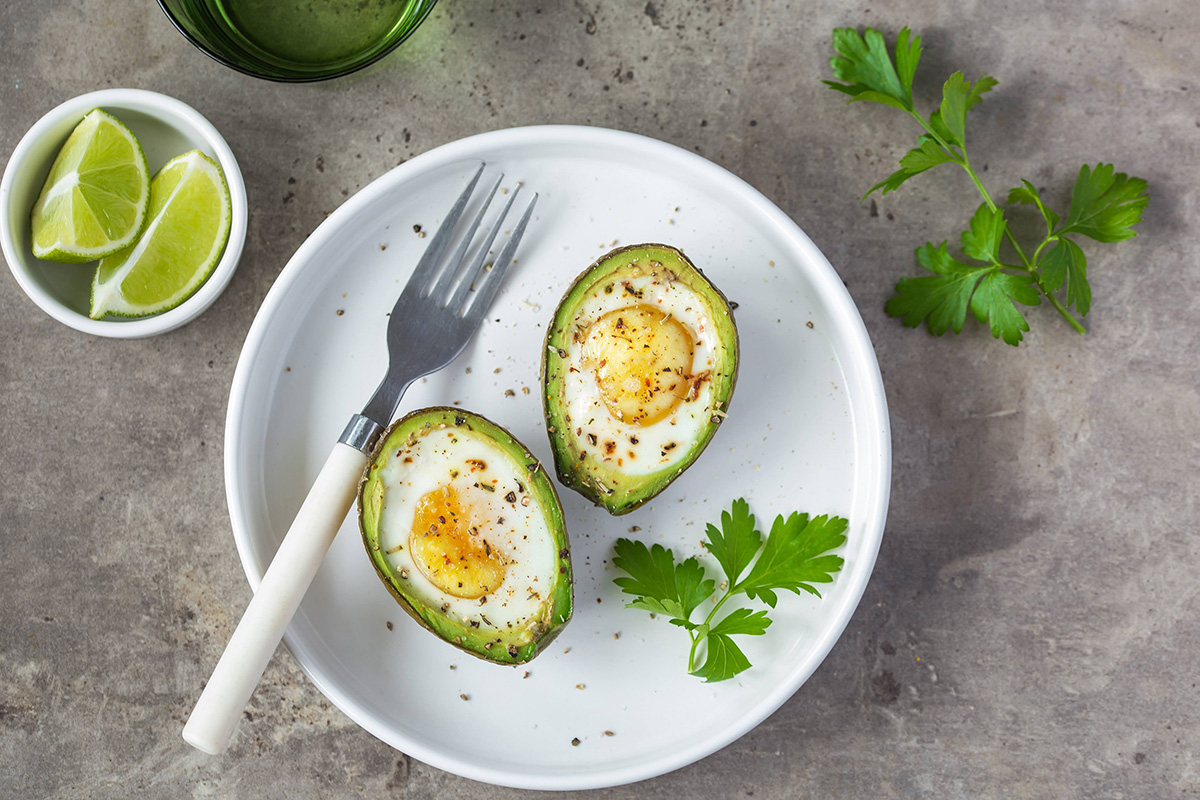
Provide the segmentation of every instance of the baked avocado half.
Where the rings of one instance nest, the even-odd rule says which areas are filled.
[[[363,542],[379,577],[401,607],[423,626],[451,644],[481,658],[503,664],[520,664],[534,658],[560,631],[572,615],[572,572],[567,534],[556,489],[536,458],[504,429],[478,415],[456,408],[436,407],[412,412],[388,427],[359,485],[358,508]]]
[[[733,313],[725,296],[676,248],[658,243],[616,248],[587,269],[567,291],[554,316],[542,355],[544,415],[560,481],[614,514],[623,514],[652,499],[694,462],[707,445],[725,417],[736,382],[739,348]]]

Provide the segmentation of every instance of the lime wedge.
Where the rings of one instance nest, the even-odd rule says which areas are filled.
[[[31,227],[33,253],[37,258],[65,262],[86,262],[100,258],[130,245],[141,231],[146,219],[150,193],[150,181],[146,158],[135,135],[119,120],[99,108],[87,114],[70,135],[56,157],[32,212]]]
[[[142,317],[164,312],[182,303],[203,283],[217,263],[228,237],[231,218],[231,200],[225,178],[218,164],[200,151],[194,150],[172,159],[150,181],[149,221],[143,234],[133,245],[100,261],[92,283],[90,316],[97,320],[107,315]]]

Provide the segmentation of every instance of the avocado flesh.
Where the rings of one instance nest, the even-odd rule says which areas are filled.
[[[544,413],[560,482],[616,515],[627,513],[654,497],[691,465],[711,440],[726,413],[736,382],[739,348],[735,322],[727,299],[678,249],[661,243],[626,246],[608,253],[581,274],[561,300],[548,333],[542,359]],[[647,456],[662,468],[648,468],[646,458],[620,464],[626,443],[637,439],[640,431],[661,433],[661,425],[672,425],[670,419],[654,420],[659,414],[648,409],[650,425],[642,427],[623,418],[611,429],[623,432],[623,439],[613,435],[608,443],[587,428],[588,420],[572,418],[572,391],[579,392],[589,361],[582,348],[590,346],[587,335],[613,316],[613,309],[628,308],[638,313],[652,300],[655,308],[668,308],[672,293],[699,302],[701,317],[693,309],[697,302],[686,302],[693,323],[706,320],[709,360],[692,368],[704,378],[703,396],[678,404],[679,417],[686,413],[696,423],[682,440],[664,441]],[[665,326],[686,315],[678,308],[659,320]],[[665,372],[673,362],[659,360],[656,364]],[[588,378],[601,384],[600,368]],[[594,412],[602,417],[607,412],[595,404]],[[638,379],[651,380],[652,375],[638,375]],[[685,425],[673,428],[683,434]],[[655,286],[667,288],[655,294]],[[621,446],[608,453],[613,443]],[[575,402],[577,418],[581,404]],[[610,405],[608,413],[617,416]]]
[[[360,482],[358,496],[359,521],[365,548],[381,581],[403,609],[421,625],[449,643],[482,659],[503,664],[523,664],[538,655],[569,621],[572,611],[572,573],[567,535],[559,500],[550,480],[536,458],[507,431],[480,416],[460,409],[440,407],[416,411],[395,422],[383,435]],[[492,494],[503,503],[511,493],[513,517],[523,508],[539,509],[550,538],[541,545],[553,550],[538,555],[550,574],[524,582],[538,587],[537,598],[524,586],[498,586],[484,604],[445,595],[418,569],[398,567],[396,562],[411,533],[403,524],[391,531],[399,517],[411,525],[414,515],[398,516],[387,512],[390,494],[404,491],[388,481],[396,466],[394,459],[411,458],[421,462],[421,445],[437,437],[472,447],[475,454],[487,452],[490,469],[500,477]],[[529,612],[510,625],[488,619],[504,613],[499,607],[503,594],[511,589],[517,601],[530,602]],[[517,578],[511,572],[506,583]]]

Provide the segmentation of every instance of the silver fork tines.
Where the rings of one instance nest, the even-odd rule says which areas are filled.
[[[452,298],[447,301],[446,306],[460,309],[460,316],[465,314],[467,294],[471,289],[475,288],[475,283],[496,272],[495,263],[492,262],[490,271],[485,274],[485,261],[490,254],[492,245],[520,189],[520,184],[511,193],[509,198],[503,209],[496,219],[473,260],[465,272],[457,290]],[[503,269],[500,269],[500,276],[502,279]]]
[[[440,297],[448,301],[441,303],[442,307],[448,306],[449,294],[449,288],[452,284],[459,267],[464,261],[469,248],[481,222],[504,177],[502,173],[496,180],[453,255],[448,263],[448,267],[442,270],[439,278],[428,290],[422,293],[422,297]],[[443,228],[457,225],[457,220],[448,220],[443,223]]]
[[[535,193],[518,223],[512,231],[499,255],[492,264],[489,272],[475,288],[476,296],[469,309],[470,318],[477,324],[486,312],[499,288],[505,272],[512,261],[517,247],[524,233],[538,199],[539,194]],[[511,197],[505,209],[505,214],[512,203]],[[512,192],[514,198],[520,186]],[[495,226],[499,227],[500,219]]]
[[[480,177],[486,164],[482,162],[465,189],[454,204],[423,254],[407,284],[401,297],[408,293],[412,287],[431,289],[433,280],[442,264],[441,257],[451,237],[453,229],[461,216]],[[429,291],[421,291],[421,297],[428,297]]]
[[[478,211],[473,215],[451,257],[442,260],[486,166],[481,163],[439,227],[392,310],[387,331],[389,362],[387,374],[361,414],[352,419],[350,428],[357,424],[361,432],[350,441],[344,435],[342,441],[365,451],[393,415],[404,391],[414,380],[448,365],[463,349],[482,320],[497,293],[531,217],[537,198],[536,192],[516,225],[512,229],[498,255],[488,260],[521,186],[517,184],[486,233],[476,242],[476,235],[505,176],[496,178]],[[360,417],[375,424],[368,426]],[[473,248],[475,256],[467,259]],[[363,428],[371,430],[367,437]]]

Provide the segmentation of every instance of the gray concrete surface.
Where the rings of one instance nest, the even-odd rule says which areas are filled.
[[[74,95],[114,85],[156,89],[193,104],[225,134],[244,168],[252,213],[246,251],[233,283],[209,313],[172,335],[121,343],[76,334],[37,310],[6,272],[0,279],[0,796],[11,797],[533,797],[444,774],[384,746],[331,707],[280,650],[228,755],[210,759],[185,746],[178,730],[249,595],[230,537],[221,471],[225,400],[240,347],[265,292],[303,238],[355,190],[410,156],[471,133],[532,123],[573,122],[629,129],[691,148],[746,178],[797,220],[840,271],[874,338],[889,395],[895,446],[892,510],[875,574],[846,633],[809,683],[755,731],[698,764],[638,785],[597,792],[598,797],[1082,797],[1168,798],[1200,795],[1200,544],[1200,390],[1200,249],[1194,220],[1200,212],[1200,25],[1191,0],[808,2],[658,0],[626,2],[444,2],[408,46],[365,74],[323,85],[279,86],[229,72],[192,49],[150,2],[82,0],[0,5],[0,155],[48,108]],[[1076,336],[1047,306],[1032,311],[1027,343],[1010,349],[973,324],[960,336],[937,339],[888,319],[881,309],[897,277],[915,273],[914,246],[956,236],[976,200],[964,175],[944,168],[875,203],[859,204],[861,192],[888,173],[916,133],[890,108],[845,105],[823,87],[832,26],[865,24],[922,31],[928,47],[918,88],[927,103],[951,69],[995,74],[1003,82],[972,117],[972,149],[995,193],[1028,176],[1061,205],[1080,163],[1104,160],[1150,181],[1153,200],[1135,241],[1088,248],[1095,302],[1087,336]]]

